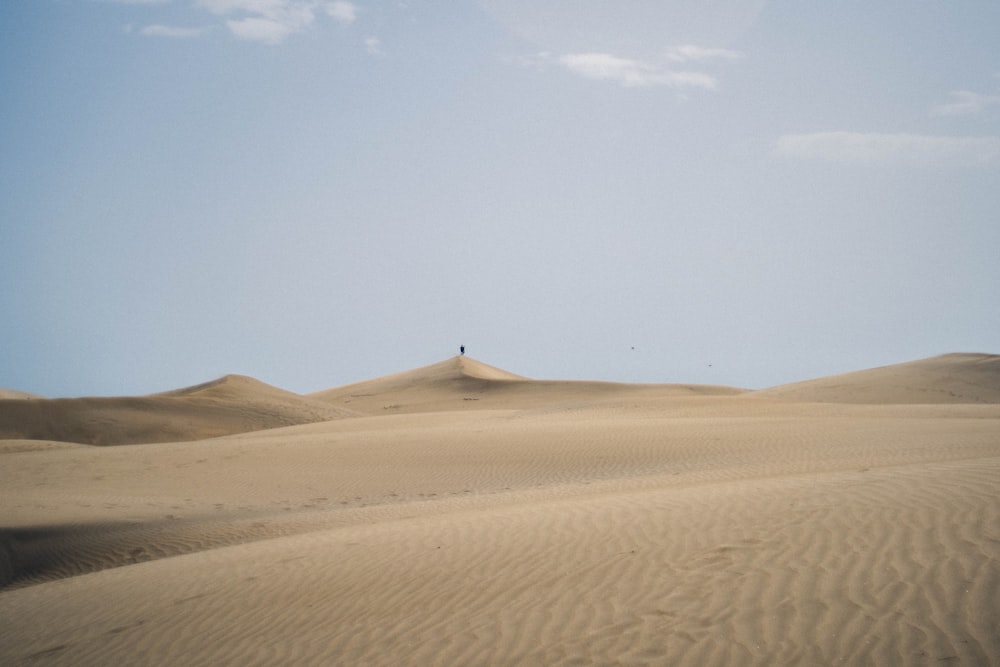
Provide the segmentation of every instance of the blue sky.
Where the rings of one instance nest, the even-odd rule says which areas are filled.
[[[597,1],[39,0],[2,4],[0,22],[0,386],[54,396],[137,394],[171,389],[239,372],[294,391],[309,392],[432,363],[458,351],[528,377],[726,384],[755,388],[956,351],[1000,352],[1000,4],[992,0],[807,3],[788,0]]]

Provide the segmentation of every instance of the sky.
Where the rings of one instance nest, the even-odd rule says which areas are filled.
[[[533,378],[700,383],[758,388],[954,352],[1000,353],[1000,4],[993,0],[897,0],[825,2],[782,0],[34,0],[0,4],[0,387],[51,396],[146,395],[237,373],[305,394],[437,362],[458,353]]]

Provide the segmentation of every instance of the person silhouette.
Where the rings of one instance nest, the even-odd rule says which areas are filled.
[[[460,351],[461,355],[464,355],[465,351],[465,346],[463,345],[460,346]]]

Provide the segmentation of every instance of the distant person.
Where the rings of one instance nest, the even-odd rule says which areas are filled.
[[[460,346],[460,351],[461,355],[464,355],[465,353],[465,346],[463,345]]]

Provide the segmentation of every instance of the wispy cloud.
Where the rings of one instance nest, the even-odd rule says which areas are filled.
[[[357,19],[357,8],[353,3],[339,0],[329,4],[327,7],[327,13],[334,19],[343,24],[351,24]]]
[[[227,20],[226,25],[235,36],[241,39],[260,42],[273,45],[281,43],[292,33],[302,29],[312,23],[295,22],[279,20],[263,17],[249,17],[237,20]]]
[[[224,23],[237,38],[271,44],[280,44],[290,35],[307,29],[316,22],[318,12],[322,12],[344,25],[352,23],[357,19],[357,7],[353,3],[341,0],[330,2],[315,0],[199,0],[199,5],[216,15],[228,17]]]
[[[154,24],[146,26],[139,30],[140,35],[181,39],[189,39],[198,37],[205,33],[205,28],[189,28]]]
[[[683,71],[676,71],[647,61],[623,58],[604,53],[578,53],[559,56],[559,63],[572,72],[585,78],[614,81],[628,87],[667,86],[675,88],[691,87],[714,89],[718,83],[715,78],[703,72]]]
[[[782,157],[801,159],[811,159],[842,163],[877,165],[950,166],[989,165],[1000,162],[1000,137],[960,137],[901,134],[863,133],[838,131],[807,134],[786,135],[779,138],[773,152]]]
[[[668,61],[675,62],[705,61],[715,59],[732,60],[736,60],[744,58],[744,54],[740,52],[721,48],[708,48],[690,44],[671,47],[666,51],[665,56]]]
[[[1000,95],[986,95],[970,91],[961,90],[951,92],[951,102],[937,106],[932,109],[932,114],[939,116],[948,116],[971,115],[981,113],[988,107],[995,105],[1000,105]]]
[[[718,79],[704,69],[710,60],[735,60],[745,57],[741,53],[725,49],[707,48],[689,44],[673,47],[651,59],[629,58],[605,52],[581,52],[558,55],[546,51],[535,54],[518,56],[508,60],[523,67],[540,70],[556,65],[578,76],[590,79],[616,83],[624,87],[643,87],[662,86],[677,89],[695,89],[712,90],[718,87]],[[677,68],[678,63],[701,62],[697,69]]]
[[[373,55],[383,55],[381,41],[378,37],[370,36],[364,39],[364,41],[367,52]]]

